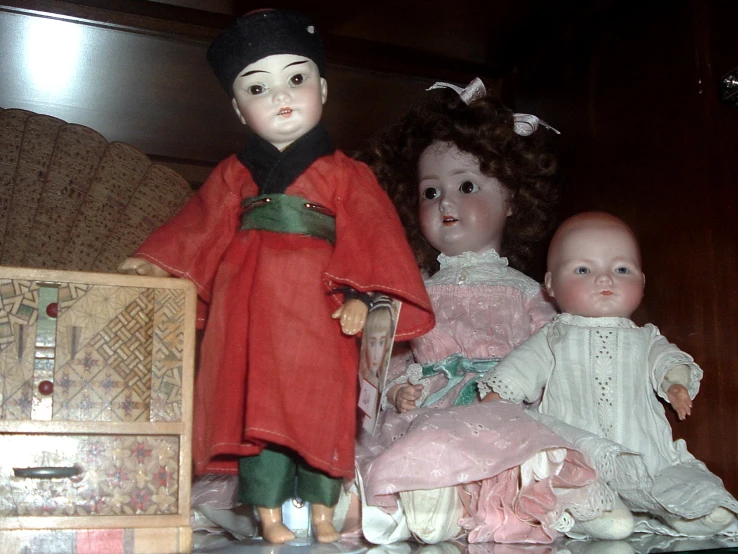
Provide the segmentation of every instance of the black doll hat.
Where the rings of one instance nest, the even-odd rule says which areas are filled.
[[[216,37],[207,50],[207,59],[225,91],[232,97],[232,85],[239,73],[249,64],[271,55],[282,54],[300,55],[310,59],[317,65],[321,77],[325,76],[325,60],[322,42],[318,33],[311,21],[301,14],[287,10],[263,9],[250,12],[237,19],[235,23]]]

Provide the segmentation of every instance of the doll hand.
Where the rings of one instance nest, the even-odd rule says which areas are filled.
[[[497,393],[493,391],[491,391],[487,394],[486,394],[482,400],[482,402],[490,402],[494,401],[502,399],[501,398],[501,396]]]
[[[339,319],[343,333],[347,335],[355,335],[363,329],[368,312],[368,308],[365,303],[357,299],[350,299],[331,315],[333,319]]]
[[[134,257],[129,257],[117,266],[117,271],[121,273],[136,275],[160,277],[167,277],[171,276],[168,272],[142,258]]]
[[[692,400],[690,398],[687,389],[683,385],[675,384],[668,389],[667,394],[670,403],[677,413],[679,420],[684,420],[687,416],[691,415]]]
[[[390,395],[390,400],[395,406],[395,407],[399,414],[416,408],[416,403],[422,393],[423,389],[423,385],[410,385],[403,384],[395,386],[390,392],[391,396],[394,392],[394,400]]]

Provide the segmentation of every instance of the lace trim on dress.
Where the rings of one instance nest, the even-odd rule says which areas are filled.
[[[554,318],[553,322],[583,327],[601,327],[624,328],[637,328],[638,326],[630,319],[619,317],[590,317],[582,316],[566,313],[562,313]]]
[[[508,266],[507,258],[502,257],[493,249],[480,253],[466,252],[457,256],[448,256],[441,254],[437,257],[442,268],[426,281],[426,286],[431,287],[439,285],[489,285],[515,288],[522,291],[528,297],[532,297],[541,292],[541,285],[526,275]]]
[[[612,328],[596,328],[589,331],[590,337],[590,342],[593,346],[591,353],[590,365],[594,369],[593,376],[595,384],[595,392],[597,412],[597,420],[598,426],[606,438],[612,438],[614,417],[613,412],[613,398],[615,394],[618,362],[617,357],[618,352],[616,335]]]
[[[485,383],[481,381],[480,380],[477,384],[479,393],[481,399],[484,399],[485,396],[490,393],[493,392],[491,388]]]
[[[616,496],[613,490],[605,484],[600,482],[596,482],[589,485],[589,494],[585,502],[580,502],[570,506],[569,509],[576,520],[583,521],[587,521],[592,520],[600,516],[605,512],[610,511],[615,503]]]
[[[533,418],[573,445],[575,449],[587,454],[588,462],[598,470],[598,480],[588,485],[585,500],[577,494],[576,502],[571,502],[567,508],[576,521],[588,521],[600,516],[603,512],[611,510],[614,505],[616,495],[607,483],[614,479],[616,472],[615,467],[623,453],[628,451],[616,443],[599,437],[570,426],[555,418],[530,409],[527,413]],[[568,495],[577,492],[570,489],[555,488],[556,493],[559,498],[565,499]],[[625,464],[633,460],[624,460]],[[639,457],[635,455],[630,458]]]
[[[454,256],[448,256],[442,253],[437,257],[441,269],[448,267],[457,267],[465,265],[490,264],[498,265],[504,267],[508,267],[508,261],[506,257],[501,257],[493,248],[481,253],[467,252]]]
[[[480,395],[483,399],[489,392],[495,391],[503,400],[508,400],[517,404],[522,404],[525,399],[525,396],[523,392],[512,387],[506,382],[499,379],[493,371],[492,373],[479,380],[477,384]]]

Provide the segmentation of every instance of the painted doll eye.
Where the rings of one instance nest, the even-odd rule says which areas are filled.
[[[290,86],[295,87],[299,86],[305,82],[305,75],[301,74],[297,74],[291,77],[290,76],[289,82]]]
[[[255,84],[250,86],[246,89],[248,94],[253,95],[259,95],[265,92],[265,87],[262,85]]]
[[[625,275],[630,273],[630,270],[626,267],[619,267],[614,271],[618,274],[622,274]]]
[[[474,183],[470,181],[464,181],[459,187],[459,191],[465,194],[470,194],[479,190],[479,186]]]
[[[439,190],[437,188],[433,187],[427,187],[422,193],[423,197],[428,200],[432,200],[438,198],[440,194]]]
[[[575,273],[579,275],[586,275],[590,273],[590,272],[589,268],[582,266],[575,268]]]

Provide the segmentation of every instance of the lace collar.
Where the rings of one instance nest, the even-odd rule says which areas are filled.
[[[501,257],[493,248],[482,253],[466,252],[460,255],[454,256],[439,255],[440,269],[425,282],[428,287],[445,286],[482,286],[507,287],[521,290],[528,298],[541,293],[540,284],[522,273],[508,266],[507,257]]]
[[[588,317],[565,313],[557,315],[553,322],[556,322],[581,327],[626,328],[637,328],[638,326],[631,320],[627,318],[617,317]]]
[[[450,268],[465,267],[481,264],[485,264],[496,265],[502,267],[508,267],[508,261],[506,257],[501,257],[493,248],[481,253],[467,252],[454,256],[448,256],[442,253],[437,257],[440,264],[440,269]]]

